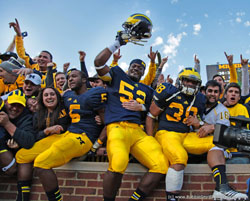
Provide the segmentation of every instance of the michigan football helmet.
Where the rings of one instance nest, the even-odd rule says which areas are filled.
[[[198,92],[200,88],[201,84],[201,77],[197,70],[195,68],[191,68],[185,68],[179,72],[178,77],[177,87],[178,87],[181,92],[187,95],[196,95]],[[184,83],[185,80],[190,81],[192,81],[196,83],[195,86],[196,84],[195,88],[189,86],[185,86]]]
[[[147,39],[151,37],[152,28],[153,26],[151,20],[145,15],[143,14],[137,13],[132,15],[123,23],[122,27],[124,28],[124,33],[127,34],[128,40],[128,42],[132,42],[136,44],[138,44],[137,42],[145,42],[147,41],[141,39]],[[139,45],[141,45],[140,43]]]

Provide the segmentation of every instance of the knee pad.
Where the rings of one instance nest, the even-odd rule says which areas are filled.
[[[2,168],[2,171],[5,172],[9,169],[14,165],[16,160],[15,159],[14,157],[13,160],[6,166]]]
[[[184,170],[178,171],[174,170],[173,168],[169,168],[166,176],[166,182],[165,180],[166,187],[166,191],[169,192],[176,191],[180,191],[182,188],[183,182]]]

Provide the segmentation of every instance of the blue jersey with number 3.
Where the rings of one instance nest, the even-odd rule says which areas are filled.
[[[179,91],[176,87],[168,83],[163,83],[157,87],[154,93],[154,101],[158,107],[163,110],[159,117],[159,123],[158,130],[162,130],[173,131],[177,132],[184,133],[190,132],[190,127],[185,124],[186,118],[190,115],[194,116],[196,115],[202,117],[205,107],[206,100],[204,95],[200,93],[197,94],[195,101],[190,110],[191,103],[195,96],[188,96],[182,93],[180,93],[176,96],[168,101],[165,100],[172,96]]]
[[[134,123],[141,124],[141,111],[133,111],[123,108],[122,103],[131,100],[135,100],[139,103],[144,105],[148,110],[152,99],[153,89],[150,87],[141,83],[136,82],[132,81],[124,71],[118,66],[117,66],[110,69],[110,74],[112,79],[108,85],[107,89],[108,93],[108,98],[107,105],[105,111],[105,124],[108,124],[114,122],[126,121]]]
[[[74,91],[68,91],[64,93],[63,97],[65,106],[71,118],[71,123],[68,129],[68,131],[72,132],[73,133],[86,133],[89,139],[94,143],[95,141],[98,137],[101,131],[102,127],[96,124],[95,117],[98,114],[97,111],[105,107],[105,103],[107,99],[107,95],[106,90],[102,87],[95,87],[97,88],[93,88],[86,92],[80,95],[76,95]]]

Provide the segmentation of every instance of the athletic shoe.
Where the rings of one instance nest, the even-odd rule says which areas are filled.
[[[248,198],[248,196],[246,194],[240,193],[236,191],[235,191],[227,184],[220,184],[219,187],[214,190],[213,196],[212,196],[214,200],[218,200],[216,199],[223,200],[247,200]]]

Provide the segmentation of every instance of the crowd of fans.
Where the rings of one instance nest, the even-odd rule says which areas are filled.
[[[184,169],[187,163],[202,163],[207,162],[212,171],[216,185],[213,197],[221,199],[247,199],[247,196],[231,189],[226,178],[226,163],[250,163],[248,156],[237,155],[237,149],[231,148],[225,150],[215,146],[213,142],[213,133],[218,123],[228,126],[235,126],[234,122],[229,122],[229,117],[243,116],[249,118],[250,106],[248,60],[240,55],[242,68],[242,86],[238,84],[236,69],[233,62],[233,55],[224,54],[229,64],[230,78],[229,83],[225,83],[224,77],[219,74],[214,75],[213,79],[201,86],[200,67],[200,60],[195,55],[194,62],[194,67],[185,68],[180,72],[175,83],[169,74],[165,80],[162,72],[163,67],[167,62],[169,57],[161,58],[157,64],[155,60],[160,57],[159,53],[153,51],[151,46],[148,56],[150,60],[149,71],[142,81],[146,66],[145,62],[137,58],[131,61],[127,72],[122,71],[118,63],[121,57],[119,48],[127,43],[118,34],[115,43],[101,52],[95,59],[97,74],[90,78],[84,61],[87,54],[83,51],[79,51],[80,69],[68,69],[70,64],[65,62],[62,72],[57,71],[57,67],[52,54],[46,50],[41,51],[37,57],[31,59],[24,47],[24,41],[19,23],[15,21],[8,24],[17,33],[6,52],[0,55],[0,162],[1,172],[10,175],[17,173],[18,200],[29,200],[33,174],[35,170],[43,186],[49,200],[62,200],[56,176],[53,169],[66,163],[75,158],[81,157],[81,160],[99,155],[108,155],[109,168],[104,178],[104,201],[113,201],[121,184],[122,176],[130,160],[139,162],[149,169],[129,200],[143,200],[166,174],[166,183],[167,200],[176,200],[182,188]],[[112,55],[114,60],[107,67],[106,63]],[[133,154],[133,160],[128,154]]]

